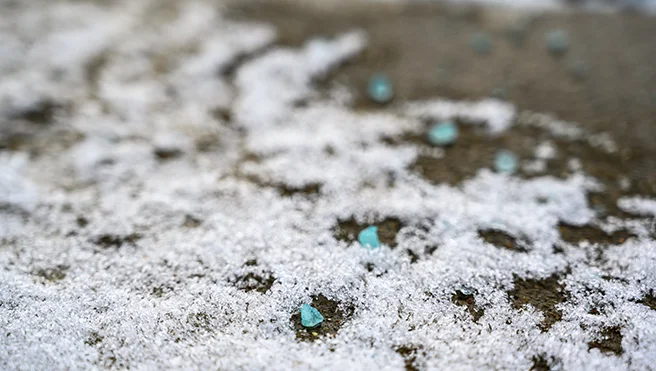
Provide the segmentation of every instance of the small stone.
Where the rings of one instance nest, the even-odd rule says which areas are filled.
[[[478,32],[473,34],[470,40],[471,47],[480,55],[487,55],[491,52],[492,48],[492,43],[489,37],[486,33]]]
[[[512,152],[508,150],[501,150],[497,152],[494,163],[495,168],[497,172],[501,173],[512,174],[516,172],[518,168],[518,159],[516,155]]]
[[[368,248],[372,249],[380,247],[380,242],[378,236],[378,232],[377,234],[378,228],[375,226],[369,226],[360,232],[358,236],[358,240],[361,245]]]
[[[324,320],[324,318],[318,310],[308,304],[304,304],[300,309],[301,315],[301,322],[303,327],[310,328],[314,328],[320,325]]]
[[[444,146],[452,144],[458,139],[459,131],[457,125],[453,121],[447,120],[449,121],[443,121],[436,124],[431,128],[428,134],[428,141],[433,145],[440,146]]]
[[[564,30],[557,29],[548,32],[545,38],[548,50],[555,55],[561,55],[567,52],[569,46],[569,42],[568,35]]]
[[[389,78],[383,74],[379,73],[375,74],[370,78],[367,90],[368,95],[371,100],[379,104],[383,104],[387,103],[392,100],[394,94],[393,90],[393,86]]]

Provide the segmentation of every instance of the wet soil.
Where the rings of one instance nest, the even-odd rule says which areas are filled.
[[[301,341],[314,341],[324,336],[334,336],[353,313],[354,309],[352,306],[344,305],[338,301],[328,299],[322,294],[313,296],[310,305],[318,310],[324,318],[324,321],[318,326],[314,328],[306,328],[302,326],[301,321],[300,311],[296,311],[291,317],[292,325],[296,334],[296,338]]]
[[[597,348],[603,353],[619,355],[623,354],[624,351],[622,347],[622,339],[621,328],[617,326],[612,327],[604,328],[601,332],[600,336],[594,341],[588,343],[589,349]]]
[[[395,86],[395,99],[392,104],[438,97],[454,99],[479,99],[493,95],[507,99],[523,111],[550,113],[562,120],[579,122],[589,133],[609,132],[621,150],[609,154],[583,140],[567,141],[553,137],[546,132],[520,125],[504,135],[492,138],[474,126],[462,125],[458,143],[445,149],[444,159],[420,156],[413,166],[419,173],[435,183],[457,184],[472,176],[481,168],[491,166],[494,153],[503,147],[512,150],[523,160],[531,160],[536,143],[549,139],[557,149],[557,157],[549,160],[545,171],[536,175],[523,172],[521,176],[551,175],[563,177],[571,173],[567,165],[571,158],[579,159],[585,172],[602,181],[606,190],[590,195],[590,202],[604,216],[632,217],[617,208],[616,200],[623,195],[632,194],[656,195],[656,146],[651,138],[656,137],[656,70],[651,67],[656,59],[656,47],[650,35],[656,32],[656,22],[651,18],[633,13],[611,14],[593,14],[574,11],[536,15],[516,11],[447,6],[443,4],[354,4],[335,2],[318,5],[295,2],[269,3],[271,2],[235,2],[228,12],[229,17],[267,22],[277,27],[280,45],[299,46],[312,36],[329,37],[353,29],[364,29],[369,37],[368,46],[361,55],[321,80],[319,87],[338,84],[348,87],[355,95],[355,108],[367,110],[386,108],[370,103],[366,96],[367,81],[375,72],[383,72],[390,76]],[[554,56],[546,49],[545,34],[551,29],[562,29],[569,35],[570,47],[564,55]],[[470,38],[476,32],[485,32],[493,42],[491,52],[485,56],[478,55],[470,46]],[[426,145],[424,136],[413,136],[401,140]],[[621,189],[618,181],[623,177],[630,180],[629,188]],[[621,45],[622,52],[618,53],[608,45]]]
[[[484,315],[484,309],[478,307],[475,303],[475,298],[474,294],[464,293],[460,290],[456,290],[456,292],[452,295],[451,300],[455,305],[466,307],[472,318],[475,323]]]
[[[359,223],[352,218],[351,219],[340,221],[338,225],[334,230],[334,235],[336,239],[349,242],[357,241],[358,234],[363,230],[371,225],[374,225],[378,227],[378,235],[380,242],[393,248],[397,246],[396,235],[403,226],[402,222],[398,219],[394,218],[388,218],[369,224],[363,224]]]
[[[530,304],[538,310],[542,312],[544,318],[539,327],[545,332],[549,330],[551,326],[562,319],[562,312],[556,308],[556,305],[565,302],[566,298],[564,285],[559,282],[560,277],[555,274],[551,276],[543,279],[525,279],[515,276],[513,289],[508,291],[508,295],[514,308],[519,309],[525,305]]]

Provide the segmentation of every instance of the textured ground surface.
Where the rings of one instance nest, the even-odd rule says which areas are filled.
[[[640,15],[561,13],[539,15],[435,6],[374,5],[345,7],[219,5],[208,2],[35,2],[0,2],[0,370],[85,369],[372,369],[647,370],[656,362],[656,161],[656,89],[655,19]],[[388,106],[374,106],[362,95],[369,75],[379,70],[390,74],[396,86],[396,99]],[[427,126],[439,118],[454,118],[462,130],[457,144],[445,149],[431,148],[424,139]],[[554,59],[544,48],[544,33],[556,27],[568,30],[572,43],[567,55]],[[522,169],[513,177],[490,170],[497,150],[506,148],[520,155]],[[300,326],[299,307],[310,302],[327,318],[320,328],[308,331]],[[383,247],[373,252],[362,248],[354,237],[370,223],[379,226]],[[471,33],[488,31],[494,50],[481,58],[468,46]],[[510,32],[518,24],[524,25],[522,44]]]

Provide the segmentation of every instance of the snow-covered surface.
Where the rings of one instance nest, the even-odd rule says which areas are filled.
[[[407,169],[421,150],[412,144],[394,145],[382,139],[422,130],[417,116],[460,117],[486,122],[494,133],[510,129],[516,110],[509,102],[409,102],[406,109],[359,113],[337,100],[326,100],[313,91],[311,82],[365,46],[365,36],[355,30],[328,40],[311,40],[298,50],[274,46],[275,31],[268,26],[240,24],[223,19],[216,9],[202,3],[184,2],[173,18],[153,10],[154,3],[124,1],[106,9],[95,4],[35,2],[18,3],[0,14],[0,48],[0,117],[48,99],[70,106],[70,112],[53,124],[81,137],[71,147],[51,145],[45,155],[0,154],[0,370],[133,369],[248,369],[358,369],[401,370],[405,361],[394,349],[410,345],[419,348],[415,363],[419,369],[529,369],[536,354],[554,360],[554,367],[570,370],[648,370],[656,361],[656,311],[637,302],[656,286],[656,246],[643,222],[610,221],[604,228],[629,227],[637,237],[604,249],[604,260],[593,260],[597,245],[574,246],[561,240],[557,224],[583,225],[596,219],[585,198],[591,180],[579,172],[566,180],[546,177],[523,180],[482,169],[460,187],[431,184]],[[558,306],[563,318],[545,333],[539,329],[544,314],[530,306],[514,310],[507,296],[515,278],[544,278],[560,273],[569,299]],[[317,293],[355,308],[337,335],[311,343],[296,340],[290,316]],[[404,221],[395,249],[385,246],[374,252],[335,239],[331,229],[350,216],[365,224],[389,216]],[[233,282],[252,258],[276,279],[268,293],[240,290]],[[495,228],[532,241],[528,253],[500,249],[483,241],[476,233],[481,228]],[[588,348],[604,327],[621,326],[623,352],[620,356]],[[451,302],[452,292],[465,286],[476,290],[475,303],[486,312],[475,324],[466,309]],[[296,188],[321,183],[318,194],[284,196],[270,184]],[[584,135],[545,115],[535,121],[564,134]],[[628,200],[622,207],[654,212],[653,200]],[[156,149],[180,152],[178,157],[159,162]],[[536,149],[541,159],[553,155],[549,142]],[[86,80],[90,66],[99,64],[95,83]],[[246,56],[234,74],[220,72]],[[97,242],[108,236],[121,240],[112,247]],[[372,263],[385,274],[368,273],[364,263]],[[412,250],[420,259],[412,265],[405,250]],[[232,120],[213,113],[231,108]],[[201,222],[197,227],[184,223],[189,216]],[[66,276],[42,274],[56,268]],[[431,255],[426,246],[439,246]]]

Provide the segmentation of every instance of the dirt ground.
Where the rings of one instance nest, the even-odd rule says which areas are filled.
[[[592,146],[587,141],[568,141],[556,138],[543,131],[521,125],[498,137],[491,137],[474,129],[462,129],[458,142],[445,150],[445,158],[438,160],[421,156],[414,165],[417,171],[430,181],[455,185],[472,176],[482,167],[490,166],[495,151],[501,148],[511,149],[523,159],[529,158],[538,142],[549,139],[556,147],[558,155],[547,163],[546,174],[565,178],[570,172],[567,165],[569,159],[578,158],[584,171],[602,182],[606,190],[589,194],[589,201],[600,217],[637,218],[617,208],[617,199],[624,195],[656,196],[656,45],[653,41],[656,25],[654,18],[632,13],[594,14],[575,11],[535,15],[506,10],[465,7],[457,8],[433,4],[397,5],[300,5],[296,3],[251,3],[235,5],[229,12],[231,17],[261,21],[275,25],[279,33],[279,44],[299,46],[312,35],[326,37],[355,28],[365,29],[370,41],[365,52],[317,84],[324,89],[341,83],[355,93],[354,108],[364,110],[388,109],[405,101],[435,98],[476,99],[492,96],[508,100],[517,106],[519,112],[527,111],[551,114],[561,120],[577,122],[590,133],[608,132],[620,148],[616,153],[608,153]],[[544,330],[561,318],[554,305],[566,300],[557,276],[541,280],[516,280],[516,290],[507,293],[516,306],[530,303],[545,313]],[[573,244],[586,240],[604,245],[626,240],[631,235],[609,235],[594,226],[581,227],[562,225],[561,230],[564,239]],[[395,97],[390,107],[375,105],[365,95],[368,78],[377,71],[390,75],[395,87]],[[555,29],[565,30],[569,36],[569,50],[561,55],[552,55],[546,48],[545,33]],[[488,55],[479,55],[471,46],[471,36],[483,31],[491,38],[492,50]],[[352,240],[363,225],[345,222],[335,231],[337,238]],[[590,346],[621,354],[621,337],[614,336],[604,343],[591,343]],[[468,307],[475,318],[477,314],[472,297],[454,297],[454,302]],[[511,236],[506,242],[487,241],[503,248],[520,249]],[[394,138],[393,142],[425,142],[424,137]],[[620,187],[621,178],[630,179],[630,187]],[[537,369],[546,360],[536,359],[533,367]],[[534,175],[522,172],[519,176],[530,177]],[[411,351],[407,361],[412,365]]]
[[[468,7],[452,7],[435,4],[386,5],[382,4],[354,5],[340,2],[317,6],[293,2],[240,2],[229,11],[231,17],[263,21],[274,25],[279,33],[279,42],[284,45],[300,45],[311,36],[329,36],[355,28],[364,29],[369,35],[369,45],[364,53],[335,72],[323,84],[341,83],[356,93],[356,106],[366,109],[377,109],[364,95],[368,78],[375,72],[384,72],[390,76],[395,86],[395,104],[403,101],[440,97],[456,99],[476,99],[489,96],[501,97],[514,103],[519,110],[553,114],[560,119],[579,123],[591,132],[609,132],[623,150],[615,161],[605,161],[609,168],[596,171],[614,174],[621,169],[630,178],[640,182],[640,193],[656,193],[656,146],[653,139],[656,134],[656,45],[653,41],[656,25],[653,18],[633,13],[595,14],[575,11],[539,14],[528,14],[517,11]],[[545,34],[554,28],[568,32],[570,44],[569,50],[561,56],[550,55],[546,47]],[[487,55],[478,55],[470,45],[470,39],[475,32],[487,32],[492,42],[492,51]],[[467,160],[458,163],[458,168],[468,171]],[[589,153],[589,158],[597,157],[597,153]]]

